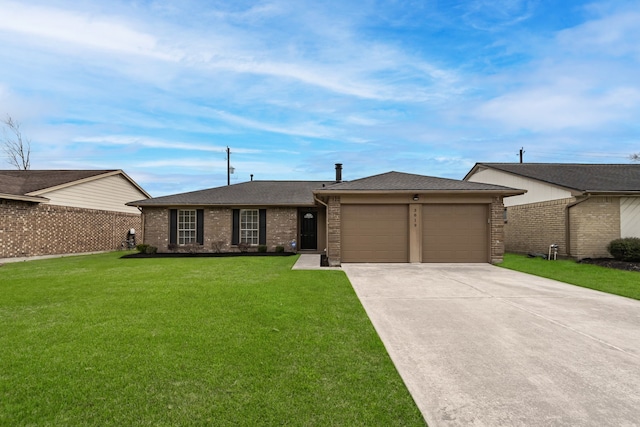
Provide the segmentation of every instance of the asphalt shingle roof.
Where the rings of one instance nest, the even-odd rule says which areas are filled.
[[[587,192],[628,192],[640,191],[640,164],[572,164],[550,163],[479,163],[475,166],[483,166],[571,189]]]
[[[25,196],[30,193],[41,190],[107,173],[113,172],[116,170],[0,170],[0,193]]]
[[[413,174],[392,171],[389,172],[364,178],[332,185],[324,189],[331,191],[438,191],[507,191],[513,189],[506,187],[497,185],[471,182],[458,180]]]
[[[423,191],[488,191],[511,192],[516,190],[503,186],[432,177],[420,175],[396,172],[390,172],[382,174],[347,182],[324,181],[253,181],[231,185],[131,202],[127,205],[138,206],[208,206],[212,205],[227,206],[309,206],[314,205],[313,191]]]
[[[165,196],[127,203],[128,205],[139,206],[168,206],[191,205],[222,205],[226,206],[253,205],[292,205],[301,206],[314,205],[313,190],[329,184],[329,182],[315,181],[251,181],[242,183],[196,191]]]

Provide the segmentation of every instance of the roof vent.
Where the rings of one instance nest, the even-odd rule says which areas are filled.
[[[335,166],[336,176],[335,180],[337,184],[338,183],[342,182],[342,163],[336,163]]]

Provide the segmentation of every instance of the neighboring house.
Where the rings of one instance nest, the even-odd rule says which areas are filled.
[[[2,170],[0,174],[0,258],[8,258],[118,250],[131,228],[142,232],[141,215],[137,208],[124,205],[128,201],[137,198],[149,198],[148,194],[121,170]]]
[[[255,181],[132,202],[128,205],[143,208],[145,243],[156,246],[159,252],[184,249],[206,252],[238,250],[239,245],[266,245],[271,252],[279,245],[289,249],[295,240],[297,250],[326,254],[331,265],[338,265],[342,262],[499,262],[503,255],[503,197],[523,193],[519,190],[498,186],[396,172],[392,172],[342,183],[342,165],[336,164],[336,181]]]
[[[510,252],[527,253],[547,253],[550,244],[559,244],[559,254],[577,259],[604,257],[611,257],[606,248],[611,240],[622,237],[640,237],[640,164],[556,164],[508,163],[477,163],[465,177],[465,181],[486,183],[526,189],[526,194],[505,198],[506,215],[505,234],[506,250]]]

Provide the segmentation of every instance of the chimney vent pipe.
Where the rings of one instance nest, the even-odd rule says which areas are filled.
[[[335,181],[338,183],[342,182],[342,163],[336,163],[335,165],[336,177]]]

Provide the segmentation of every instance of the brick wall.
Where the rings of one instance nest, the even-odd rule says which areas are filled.
[[[169,236],[169,211],[165,208],[159,208],[143,207],[144,243],[156,247],[159,252],[168,252]]]
[[[548,253],[549,246],[554,243],[559,245],[559,255],[567,256],[566,227],[566,206],[575,201],[574,197],[566,199],[512,206],[507,209],[507,221],[504,228],[505,251],[519,253]]]
[[[86,209],[8,200],[0,200],[0,258],[26,257],[46,255],[107,251],[120,249],[122,242],[126,239],[129,229],[135,228],[138,243],[143,240],[140,215],[118,212]]]
[[[341,201],[340,196],[330,196],[327,203],[328,237],[328,243],[327,241],[328,251],[327,255],[330,266],[339,266],[341,262]]]
[[[289,249],[289,245],[294,239],[297,240],[298,220],[298,212],[297,208],[270,208],[266,210],[267,224],[267,244],[269,252],[275,250],[275,246],[284,246],[286,251]],[[299,241],[297,247],[300,248]]]
[[[588,258],[611,257],[606,248],[610,241],[620,237],[620,199],[616,197],[591,197],[570,208],[571,256],[577,259]]]
[[[490,257],[491,263],[502,263],[505,250],[504,231],[504,218],[503,220],[504,211],[503,198],[498,196],[493,199],[491,206],[491,215],[490,222],[491,226],[490,237],[491,238]]]
[[[197,250],[204,252],[226,252],[238,250],[231,245],[232,235],[232,208],[205,208],[204,213],[204,239],[203,246]],[[297,208],[268,208],[266,212],[267,224],[267,243],[268,251],[275,251],[276,246],[284,246],[286,251],[290,249],[290,242],[297,238],[298,225]],[[157,247],[159,252],[169,252],[169,212],[167,208],[148,208],[144,208],[145,243]]]
[[[203,250],[209,252],[228,252],[231,250],[232,230],[232,209],[226,208],[212,208],[208,209],[204,209],[204,245]],[[165,226],[164,224],[165,236],[168,232],[168,214],[165,209]]]

